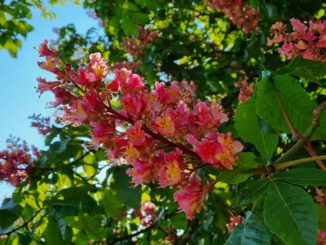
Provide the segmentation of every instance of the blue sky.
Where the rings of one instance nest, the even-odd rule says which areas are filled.
[[[51,20],[42,18],[41,14],[38,10],[34,9],[31,23],[34,27],[34,29],[23,42],[22,48],[19,51],[17,58],[12,58],[6,50],[0,50],[0,108],[0,150],[5,148],[5,142],[9,135],[17,136],[25,140],[29,143],[41,148],[43,147],[43,139],[36,131],[36,129],[30,127],[30,120],[27,118],[34,113],[46,116],[52,115],[54,111],[46,107],[46,103],[53,98],[48,94],[43,94],[40,98],[35,89],[37,85],[36,78],[40,76],[45,78],[50,76],[47,73],[42,71],[37,65],[37,61],[41,61],[36,49],[44,39],[56,39],[56,35],[52,29],[56,27],[61,27],[71,23],[75,23],[78,32],[83,33],[89,28],[98,26],[97,21],[89,17],[81,6],[77,6],[72,4],[69,4],[63,7],[59,6],[52,8],[57,15],[56,19]],[[0,201],[3,196],[9,195],[12,191],[12,187],[4,183],[0,183]]]

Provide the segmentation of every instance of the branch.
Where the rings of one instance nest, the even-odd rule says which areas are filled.
[[[308,151],[310,155],[314,157],[315,156],[317,155],[313,149],[309,140],[319,125],[320,118],[321,114],[326,108],[326,101],[322,103],[314,109],[313,114],[313,119],[310,126],[303,136],[299,137],[299,139],[296,144],[291,147],[287,152],[274,162],[274,163],[278,163],[283,162],[288,160],[293,156],[303,147]],[[289,127],[294,129],[294,128],[283,107],[280,101],[279,100],[281,108],[283,114],[287,119],[288,124],[289,122]],[[321,161],[317,161],[318,164],[324,171],[326,168],[324,165]]]
[[[154,223],[146,228],[128,235],[121,237],[115,238],[108,243],[108,245],[114,245],[116,242],[128,240],[132,239],[132,238],[144,233],[151,230],[155,228],[159,222],[161,220],[162,216],[166,219],[175,215],[178,214],[177,210],[175,210],[173,211],[163,216],[164,215],[159,216],[154,222]]]
[[[142,128],[143,128],[144,132],[151,136],[152,138],[157,140],[173,148],[177,148],[181,149],[184,153],[195,158],[196,159],[201,159],[197,153],[189,149],[185,146],[179,143],[175,143],[171,141],[159,134],[155,133],[149,129],[149,128],[144,125]],[[106,105],[101,99],[99,96],[99,100],[102,104],[108,111],[110,113],[114,115],[119,119],[131,124],[134,124],[134,121],[132,119],[125,116],[121,114],[115,110],[111,107]]]
[[[7,242],[12,233],[14,233],[19,230],[25,227],[28,227],[29,223],[31,223],[35,218],[42,210],[37,210],[39,211],[36,211],[34,215],[28,220],[24,222],[24,223],[17,227],[5,233],[0,233],[1,236],[7,236]]]
[[[277,164],[269,165],[264,167],[258,168],[251,170],[255,174],[263,174],[271,172],[273,172],[285,169],[286,168],[298,165],[309,163],[316,161],[322,160],[326,160],[326,155],[320,155],[322,156],[317,156],[306,158],[290,161]]]
[[[91,153],[90,149],[89,151],[88,151],[78,158],[70,163],[68,164],[71,165],[79,164],[80,161],[84,159],[87,155]]]

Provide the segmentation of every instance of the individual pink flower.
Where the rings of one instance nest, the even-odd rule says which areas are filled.
[[[179,203],[178,204],[180,208],[184,211],[188,219],[193,219],[193,218],[195,214],[200,212],[205,200],[206,195],[213,186],[212,184],[205,185],[201,182],[200,178],[196,175],[192,175],[189,180],[186,186],[182,187],[183,188],[179,190],[174,193],[174,200]]]
[[[166,114],[168,115],[162,116],[160,116],[156,117],[152,126],[153,128],[154,129],[159,133],[166,136],[173,137],[175,133],[175,129],[176,130],[174,122],[170,115]]]
[[[242,144],[238,141],[234,141],[231,136],[231,133],[224,134],[220,133],[213,132],[211,133],[207,133],[204,141],[198,141],[195,137],[191,135],[188,137],[188,141],[194,146],[195,150],[199,155],[204,162],[213,164],[217,168],[223,167],[232,170],[234,165],[235,165],[238,158],[237,154],[241,152],[243,148]]]
[[[141,115],[146,106],[146,103],[144,99],[144,95],[142,94],[127,94],[120,98],[120,100],[122,105],[123,105],[123,109],[127,112],[128,115],[135,119],[141,118],[140,117]]]
[[[48,47],[48,40],[44,40],[44,42],[39,45],[39,49],[38,49],[40,56],[45,57],[52,57],[57,58],[57,54],[50,49]]]
[[[128,138],[135,146],[139,146],[143,144],[145,142],[146,138],[145,132],[142,129],[142,123],[139,121],[137,121],[133,126],[128,129],[127,128],[126,134]]]
[[[147,91],[147,89],[144,85],[140,76],[136,74],[133,74],[132,71],[126,69],[122,69],[115,72],[116,76],[115,79],[119,82],[121,90],[121,91],[124,95],[127,94]]]
[[[300,20],[293,18],[291,18],[290,21],[292,25],[294,33],[295,32],[303,33],[307,30],[307,26],[303,24]]]
[[[153,92],[157,97],[160,103],[164,105],[175,104],[176,104],[180,101],[182,94],[182,92],[179,86],[176,82],[172,82],[170,86],[169,87],[165,87],[165,83],[160,83],[156,82],[155,85],[155,90],[153,90]]]
[[[161,151],[159,155],[160,161],[158,161],[158,170],[156,174],[156,177],[161,187],[174,186],[180,183],[182,179],[182,175],[181,168],[182,168],[180,158],[182,154],[182,151],[177,148],[175,152],[171,152],[167,153]]]
[[[120,86],[118,79],[115,79],[109,83],[106,87],[109,91],[117,92],[119,90]]]
[[[137,159],[132,163],[133,167],[127,170],[127,174],[132,177],[132,181],[136,186],[140,184],[153,182],[154,177],[154,164],[149,160],[141,160]]]
[[[293,48],[294,46],[292,42],[286,42],[288,43],[284,43],[278,50],[280,54],[282,54],[286,55],[287,58],[290,59],[294,56]]]
[[[195,105],[192,112],[189,115],[189,122],[191,129],[192,133],[195,134],[199,133],[201,131],[205,131],[209,129],[213,129],[215,131],[221,124],[226,122],[228,119],[227,115],[223,112],[223,107],[222,109],[221,105],[216,102],[211,102],[209,103],[201,101],[196,101]]]
[[[43,78],[37,78],[38,83],[39,83],[37,88],[37,92],[40,93],[42,93],[48,91],[53,91],[54,88],[61,85],[62,83],[57,81],[55,82],[48,82]]]
[[[326,48],[326,33],[322,35],[321,35],[316,45],[318,48]]]
[[[111,145],[113,140],[114,140],[115,130],[115,125],[112,123],[114,122],[109,123],[103,120],[104,121],[92,122],[91,121],[90,126],[93,128],[89,130],[92,138],[92,143],[95,147],[97,149],[102,145],[109,146]]]

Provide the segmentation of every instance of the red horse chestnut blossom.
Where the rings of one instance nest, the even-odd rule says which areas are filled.
[[[216,9],[216,11],[220,12],[224,12],[228,17],[232,23],[234,25],[238,28],[242,29],[245,33],[248,33],[253,30],[257,28],[259,21],[259,19],[260,13],[258,9],[253,8],[246,4],[244,4],[242,0],[210,0],[212,1],[205,0],[209,2],[209,6]]]
[[[152,41],[160,36],[160,34],[156,32],[149,30],[148,30],[141,26],[141,27],[138,28],[139,32],[139,37],[137,38],[133,37],[129,38],[124,38],[123,41],[125,51],[131,55],[135,60],[138,60],[141,56],[144,50]]]
[[[39,155],[40,154],[37,148],[33,146],[29,147],[25,141],[21,142],[16,138],[11,138],[7,140],[7,149],[0,152],[0,181],[6,181],[10,183],[15,186],[17,186],[28,177],[29,172],[32,168],[34,166],[34,162]]]
[[[195,213],[200,211],[212,183],[205,185],[195,172],[204,166],[232,169],[238,158],[238,154],[243,148],[240,142],[233,139],[230,132],[224,133],[219,132],[219,127],[228,120],[228,116],[224,113],[221,105],[215,102],[206,102],[195,100],[195,90],[186,80],[179,84],[175,81],[168,83],[156,82],[153,90],[149,90],[141,76],[123,68],[110,70],[106,63],[99,53],[90,55],[90,63],[86,66],[73,70],[69,64],[57,66],[61,62],[54,51],[49,50],[44,42],[40,47],[40,55],[51,61],[46,69],[56,74],[57,82],[47,82],[43,79],[39,79],[39,92],[50,91],[55,95],[56,100],[52,105],[56,107],[60,105],[63,109],[63,121],[77,126],[82,125],[88,126],[94,148],[104,147],[110,160],[123,159],[131,167],[126,171],[135,185],[146,183],[157,183],[160,188],[169,187],[179,189],[175,194],[175,199],[190,219]],[[111,104],[113,100],[121,102],[121,107],[115,107]],[[110,81],[106,78],[109,73],[115,77]],[[44,68],[41,62],[40,66]]]
[[[32,121],[31,126],[37,128],[38,132],[42,135],[44,135],[48,134],[51,130],[50,122],[50,118],[48,117],[42,117],[40,114],[38,115],[35,114],[31,116],[28,118],[33,120]]]
[[[243,217],[239,215],[234,215],[231,211],[230,214],[230,219],[228,224],[226,225],[228,233],[231,233],[235,227],[242,223],[244,219]]]
[[[206,196],[209,191],[213,186],[214,185],[213,183],[206,185],[203,184],[197,175],[192,175],[189,179],[188,183],[180,190],[174,193],[174,200],[177,201],[181,209],[185,212],[186,216],[190,219],[192,219],[196,213],[200,212],[201,208],[203,205]]]
[[[286,25],[281,22],[277,22],[272,26],[270,30],[272,35],[273,35],[272,39],[268,39],[268,45],[271,46],[275,44],[281,45],[278,49],[279,53],[286,56],[288,60],[296,56],[301,56],[307,59],[313,60],[326,61],[326,56],[325,52],[326,48],[326,21],[318,21],[314,22],[310,20],[308,24],[303,23],[299,20],[292,17],[291,22],[293,32],[286,32]]]
[[[150,202],[143,202],[142,201],[140,210],[135,210],[135,214],[140,218],[140,221],[143,226],[149,226],[153,225],[153,224],[158,217],[158,215],[156,211],[156,207],[154,203]]]
[[[254,83],[248,83],[247,78],[246,78],[239,82],[238,82],[234,84],[237,89],[238,87],[240,91],[239,92],[238,99],[240,104],[245,103],[251,98],[254,91],[253,86],[254,88]]]

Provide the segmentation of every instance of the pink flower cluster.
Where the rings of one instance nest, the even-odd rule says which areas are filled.
[[[243,147],[240,142],[233,140],[231,133],[219,133],[219,126],[228,121],[228,117],[223,111],[221,105],[215,102],[205,102],[194,99],[195,93],[192,85],[185,81],[180,84],[174,81],[169,84],[157,82],[153,90],[149,90],[145,85],[142,77],[126,69],[117,69],[110,71],[99,53],[90,55],[90,63],[85,67],[81,67],[76,71],[71,70],[71,65],[47,68],[56,74],[57,81],[49,82],[39,78],[39,92],[48,90],[54,93],[56,100],[52,106],[62,106],[64,112],[63,121],[77,125],[85,125],[89,127],[92,142],[95,148],[102,147],[106,148],[109,159],[124,159],[131,167],[126,171],[135,185],[152,182],[157,183],[161,187],[171,187],[179,190],[175,194],[174,198],[190,219],[195,213],[199,212],[211,184],[204,184],[200,178],[196,175],[196,171],[204,164],[220,168],[232,169],[238,158],[238,153],[242,151]],[[48,59],[54,58],[53,51],[44,53],[44,42],[40,47],[40,54]],[[105,77],[109,72],[113,73],[114,79],[110,82],[106,82]],[[112,101],[120,101],[121,108],[112,106]],[[59,60],[51,63],[58,64]]]
[[[37,128],[38,132],[42,135],[44,136],[44,135],[48,134],[51,130],[50,122],[50,118],[48,117],[42,117],[39,113],[38,115],[34,114],[28,118],[33,120],[32,121],[31,126]]]
[[[239,104],[245,103],[251,98],[254,91],[253,86],[254,88],[254,83],[249,83],[248,84],[247,77],[240,82],[235,83],[234,86],[237,88],[239,88],[239,94],[238,96]]]
[[[296,56],[301,56],[307,59],[313,60],[326,61],[326,21],[309,21],[309,24],[303,24],[299,19],[291,18],[292,32],[286,32],[286,25],[281,22],[277,22],[273,24],[270,31],[272,35],[272,39],[268,39],[267,46],[271,46],[275,44],[281,45],[278,49],[279,54],[286,55],[287,59],[291,59]]]
[[[156,211],[156,207],[154,203],[150,202],[143,202],[142,201],[140,210],[135,210],[135,214],[140,218],[140,223],[144,226],[151,226],[155,221],[158,217],[158,215]]]
[[[325,245],[326,243],[326,230],[318,230],[318,238],[317,245]]]
[[[238,28],[243,30],[246,34],[247,33],[256,29],[259,23],[259,21],[260,13],[258,9],[253,8],[250,6],[246,4],[244,4],[242,0],[206,0],[209,2],[209,6],[216,9],[216,11],[220,12],[224,12],[231,22],[234,25]]]
[[[316,191],[315,200],[319,203],[324,207],[326,208],[326,188],[316,188],[315,191]]]
[[[33,163],[40,154],[36,147],[32,146],[30,148],[24,140],[21,144],[19,139],[13,138],[7,139],[7,149],[0,152],[0,181],[6,181],[10,183],[15,186],[17,186],[28,177],[28,174],[34,164]]]
[[[141,56],[144,50],[152,41],[160,36],[160,34],[156,32],[148,30],[141,26],[138,28],[139,32],[139,36],[138,38],[132,37],[123,39],[123,43],[125,51],[131,55],[135,60],[138,60]]]
[[[234,215],[231,213],[230,219],[228,224],[226,225],[228,233],[231,233],[235,227],[242,223],[244,219],[242,216],[238,215]]]

